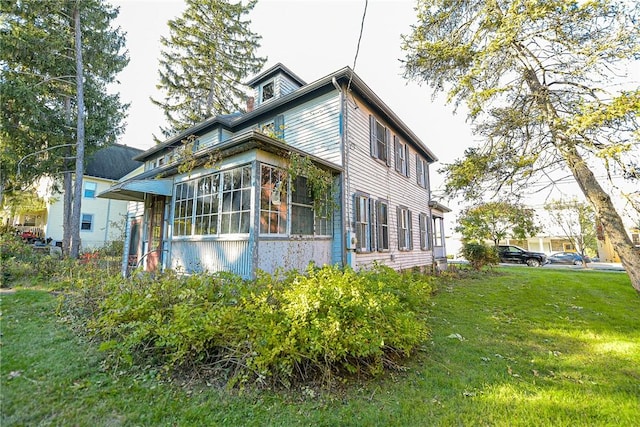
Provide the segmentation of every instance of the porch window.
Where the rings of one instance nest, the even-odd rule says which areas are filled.
[[[251,206],[251,166],[245,166],[223,172],[209,175],[196,179],[177,184],[175,193],[173,231],[173,236],[236,234],[249,233]]]
[[[247,166],[222,173],[222,212],[221,219],[220,234],[249,233],[251,206],[251,166]]]
[[[91,214],[82,214],[81,217],[81,221],[80,230],[83,231],[92,231],[93,227],[93,215]]]
[[[384,200],[379,200],[375,202],[376,208],[377,237],[377,251],[389,251],[389,226],[388,203]]]
[[[188,181],[176,185],[175,196],[173,230],[173,236],[186,236],[192,234],[192,226],[193,206],[195,195],[195,181]]]
[[[412,236],[412,212],[407,208],[401,206],[397,208],[398,234],[398,249],[402,251],[409,251],[413,249]]]
[[[301,176],[297,176],[293,183],[291,211],[291,234],[310,235],[314,235],[314,220],[313,199],[309,193],[309,190],[307,186],[307,179]]]
[[[420,246],[421,250],[429,250],[431,241],[429,234],[429,227],[430,223],[429,216],[424,213],[420,213],[419,216],[420,238]]]
[[[265,165],[261,166],[261,185],[260,208],[260,233],[265,234],[286,234],[287,215],[288,215],[287,209],[288,201],[286,176],[283,170]]]

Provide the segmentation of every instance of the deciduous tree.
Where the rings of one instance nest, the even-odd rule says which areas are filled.
[[[453,103],[466,103],[477,134],[483,137],[484,145],[466,150],[465,157],[445,167],[448,193],[473,197],[491,191],[529,192],[543,180],[550,182],[561,173],[570,173],[593,208],[629,275],[634,288],[640,292],[640,253],[634,249],[623,222],[612,201],[611,192],[603,187],[598,176],[624,176],[638,189],[640,147],[638,125],[640,106],[640,89],[627,78],[630,62],[640,59],[640,5],[636,2],[600,0],[581,1],[555,0],[538,1],[518,0],[420,0],[417,7],[418,22],[404,39],[406,76],[429,84],[437,91],[446,91]]]
[[[540,229],[536,224],[536,218],[535,211],[520,205],[502,201],[483,203],[463,210],[458,219],[458,225],[454,230],[460,233],[465,241],[472,241],[483,242],[490,239],[496,247],[500,241],[508,237],[519,239],[525,239],[536,234]]]
[[[562,230],[563,236],[569,239],[575,247],[577,252],[581,254],[584,260],[588,249],[593,252],[597,252],[596,229],[596,219],[595,214],[590,205],[578,201],[574,199],[569,201],[555,200],[545,205],[545,208],[549,214],[553,222]]]
[[[266,58],[256,57],[260,37],[250,30],[251,21],[243,17],[253,9],[257,0],[231,2],[227,0],[186,0],[186,9],[181,16],[168,22],[170,33],[168,38],[161,38],[163,49],[161,53],[158,89],[164,92],[164,97],[151,100],[163,110],[168,126],[160,129],[164,137],[168,137],[188,128],[214,115],[232,113],[243,109],[241,102],[244,97],[242,80],[262,69]]]

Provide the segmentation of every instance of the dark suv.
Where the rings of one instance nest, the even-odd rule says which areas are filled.
[[[547,263],[547,256],[543,253],[535,252],[531,252],[517,246],[511,245],[498,245],[498,254],[501,262],[506,263],[510,263],[527,264],[528,266],[537,267]]]

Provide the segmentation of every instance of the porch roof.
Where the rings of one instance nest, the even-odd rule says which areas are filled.
[[[117,184],[100,193],[97,197],[102,198],[130,201],[136,201],[140,202],[144,201],[144,193],[165,196],[171,196],[173,187],[173,179],[135,179],[135,178]]]

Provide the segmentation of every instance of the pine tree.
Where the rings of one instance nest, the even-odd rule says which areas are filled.
[[[87,156],[100,147],[114,143],[123,130],[123,121],[127,106],[121,103],[118,95],[107,93],[107,87],[128,62],[124,49],[125,38],[119,28],[112,28],[111,23],[119,12],[101,0],[65,0],[56,1],[22,0],[18,2],[2,0],[0,6],[4,21],[0,29],[0,53],[3,61],[0,82],[0,153],[3,171],[0,177],[0,205],[2,194],[27,188],[41,176],[48,175],[57,179],[64,175],[65,217],[65,241],[72,234],[70,228],[72,187],[70,171],[73,166],[72,160],[75,156],[81,164],[84,160],[84,154],[77,151],[79,98],[76,94],[81,81],[84,95],[83,121]],[[82,79],[77,78],[77,58],[74,14],[76,10],[81,24],[83,66]]]
[[[182,16],[168,22],[170,33],[169,38],[162,37],[163,50],[161,54],[159,75],[161,80],[156,87],[165,93],[164,99],[151,99],[154,103],[163,109],[168,126],[160,129],[164,137],[168,137],[210,117],[219,114],[227,114],[242,110],[241,103],[244,96],[242,81],[249,76],[258,72],[265,63],[266,58],[257,57],[256,53],[261,37],[250,31],[250,20],[243,19],[255,6],[256,0],[243,4],[240,0],[236,3],[226,0],[186,0],[187,7]]]

